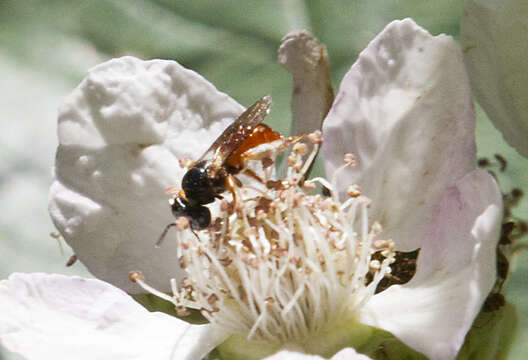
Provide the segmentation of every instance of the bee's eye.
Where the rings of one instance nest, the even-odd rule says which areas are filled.
[[[210,211],[207,207],[199,205],[200,206],[194,206],[188,209],[189,211],[190,218],[188,218],[190,222],[192,230],[200,230],[206,228],[211,222],[211,216]]]
[[[184,200],[180,198],[176,198],[172,206],[172,212],[175,218],[184,217],[189,221],[190,225],[193,230],[200,230],[205,228],[210,225],[211,219],[211,215],[209,210],[207,207],[200,205],[189,205],[189,203]]]
[[[178,197],[174,198],[174,202],[171,207],[172,213],[175,218],[177,218],[183,216],[187,217],[187,208],[189,207],[188,203],[184,200]]]

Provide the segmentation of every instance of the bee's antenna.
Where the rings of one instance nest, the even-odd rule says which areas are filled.
[[[160,247],[170,228],[176,226],[182,226],[176,221],[167,225],[164,229],[158,240],[155,245],[156,247]],[[199,237],[193,228],[192,230],[192,227],[189,227],[189,228],[193,234],[194,234],[198,241],[199,240],[201,239]]]
[[[168,224],[163,231],[155,245],[157,247],[159,247],[163,241],[170,228],[177,225],[176,222],[171,222],[173,223]]]

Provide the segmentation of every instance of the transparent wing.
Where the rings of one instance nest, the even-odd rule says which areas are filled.
[[[226,160],[238,147],[252,132],[254,128],[260,124],[268,113],[272,102],[271,96],[265,95],[251,106],[243,113],[231,124],[229,125],[210,147],[196,162],[207,160],[210,166],[221,167]]]

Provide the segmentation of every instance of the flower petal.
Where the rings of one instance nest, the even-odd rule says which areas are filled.
[[[345,348],[334,355],[331,359],[332,360],[370,360],[371,358],[365,355],[357,353],[353,348]]]
[[[470,77],[472,88],[478,101],[494,124],[503,134],[505,140],[521,154],[528,157],[528,104],[526,100],[528,96],[528,43],[525,38],[528,28],[528,3],[524,0],[470,0],[467,5],[461,20],[461,40],[464,46],[464,57]]]
[[[372,206],[369,212],[373,220],[380,222],[387,236],[393,238],[399,250],[412,250],[418,247],[431,220],[433,212],[446,187],[453,185],[456,180],[475,168],[474,116],[470,91],[460,49],[451,37],[443,35],[433,37],[410,19],[390,23],[363,51],[342,82],[337,97],[323,126],[324,146],[327,174],[332,175],[337,167],[342,166],[344,153],[354,153],[358,166],[338,175],[338,188],[342,194],[350,184],[358,184],[365,195],[372,199]]]
[[[308,30],[297,30],[289,33],[282,39],[278,52],[279,63],[293,76],[293,86],[291,106],[292,112],[292,134],[310,133],[321,128],[322,122],[329,110],[334,98],[330,75],[326,45],[320,43]]]
[[[324,360],[324,358],[320,356],[316,355],[311,355],[296,351],[292,350],[281,350],[273,355],[265,358],[265,360]],[[365,355],[357,353],[353,348],[345,348],[332,356],[331,360],[370,360],[371,358]]]
[[[99,280],[37,273],[33,274],[13,274],[6,280],[0,281],[0,308],[10,310],[0,313],[0,343],[11,351],[19,353],[28,359],[122,359],[200,359],[224,338],[214,332],[209,325],[192,325],[162,313],[151,313],[147,311],[121,290]]]
[[[202,77],[172,61],[157,60],[143,61],[128,56],[104,63],[92,69],[86,78],[68,98],[61,109],[59,117],[59,147],[57,151],[54,180],[50,192],[50,214],[56,226],[78,257],[95,276],[130,292],[140,292],[140,288],[129,282],[128,273],[132,270],[142,270],[151,285],[162,290],[168,290],[170,278],[181,276],[176,256],[176,232],[170,234],[162,249],[155,249],[155,244],[164,227],[173,220],[164,190],[171,185],[179,186],[184,171],[177,160],[185,156],[197,159],[226,126],[242,112],[243,108],[228,96],[219,92]]]
[[[299,351],[289,350],[281,350],[276,353],[263,359],[264,360],[324,360],[324,358],[318,355],[305,354],[305,353]]]
[[[495,181],[487,172],[475,170],[457,182],[446,194],[424,241],[417,263],[417,272],[410,282],[401,286],[395,285],[376,295],[368,302],[363,310],[360,321],[389,331],[409,346],[433,359],[453,359],[462,345],[465,337],[496,279],[496,248],[502,220],[502,200],[500,191]]]

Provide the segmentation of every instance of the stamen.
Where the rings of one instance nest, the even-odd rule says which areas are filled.
[[[300,174],[302,174],[303,178],[307,173],[309,168],[311,167],[314,160],[317,155],[319,148],[320,145],[318,143],[314,143],[314,145],[312,148],[312,150],[309,156],[306,160],[303,167],[300,172]]]
[[[129,276],[130,280],[138,284],[139,285],[146,291],[161,298],[170,302],[174,302],[174,298],[150,286],[144,281],[144,277],[141,271],[130,271]]]
[[[183,270],[189,275],[178,287],[175,280],[171,280],[172,297],[148,286],[140,276],[132,277],[143,289],[174,303],[180,309],[186,307],[199,309],[212,324],[226,332],[242,334],[255,341],[289,342],[304,339],[326,329],[333,323],[355,316],[355,311],[373,295],[377,285],[390,270],[390,265],[394,258],[394,248],[391,241],[377,238],[381,231],[379,224],[368,225],[368,199],[361,195],[358,187],[351,187],[350,198],[341,204],[338,199],[335,173],[331,183],[322,177],[304,181],[309,187],[317,182],[330,191],[330,197],[326,198],[305,192],[301,180],[317,154],[321,135],[306,136],[315,143],[309,154],[304,144],[296,143],[288,159],[287,176],[281,181],[273,177],[274,172],[261,161],[263,170],[259,175],[266,186],[259,189],[234,183],[233,192],[237,199],[234,210],[232,201],[223,200],[220,207],[220,216],[208,229],[197,232],[197,237],[180,241],[177,253]],[[353,157],[347,155],[347,162],[336,173],[355,164]],[[268,159],[266,163],[274,163],[274,159]]]

